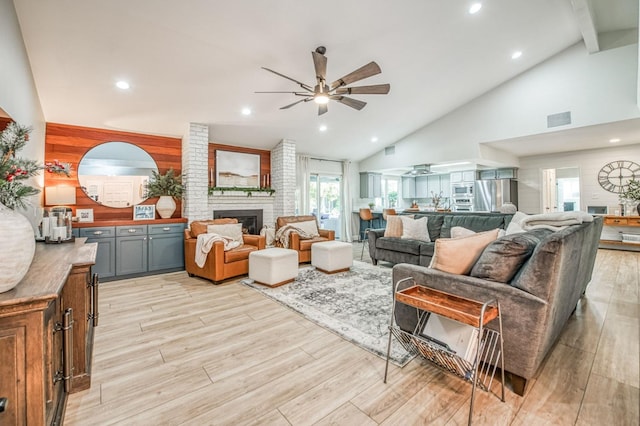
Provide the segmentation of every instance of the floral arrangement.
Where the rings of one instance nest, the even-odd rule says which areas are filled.
[[[69,165],[56,161],[42,165],[33,160],[16,157],[16,153],[25,146],[29,139],[29,134],[33,129],[14,122],[10,122],[0,135],[0,203],[11,209],[26,207],[25,198],[39,193],[41,191],[20,181],[36,175],[41,169],[53,173],[61,173],[69,176]]]
[[[437,209],[439,208],[443,197],[443,192],[438,193],[440,194],[435,194],[434,191],[431,191],[433,207]]]

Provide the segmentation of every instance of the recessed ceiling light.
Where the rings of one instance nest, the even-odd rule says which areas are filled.
[[[246,116],[251,115],[252,112],[250,108],[246,107],[242,109],[241,113]]]
[[[130,88],[130,84],[127,82],[123,80],[116,82],[116,86],[121,89],[126,90]]]
[[[371,138],[371,142],[374,143],[378,142],[378,138],[374,136],[374,137]]]
[[[319,131],[323,132],[327,130],[327,126],[325,125],[320,125],[319,130]]]
[[[621,141],[621,139],[619,138],[613,138],[609,140],[609,143],[617,143]]]
[[[511,58],[513,59],[517,59],[521,57],[522,56],[522,52],[520,51],[516,51],[512,53]]]
[[[473,3],[468,10],[469,14],[474,14],[478,12],[482,7],[482,4],[480,3]]]

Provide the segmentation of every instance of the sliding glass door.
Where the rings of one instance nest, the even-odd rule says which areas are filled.
[[[336,239],[340,239],[340,233],[342,226],[341,208],[342,204],[341,199],[341,177],[328,175],[315,174],[311,174],[309,185],[309,199],[310,213],[316,216],[320,224],[320,228],[325,229],[334,230]]]

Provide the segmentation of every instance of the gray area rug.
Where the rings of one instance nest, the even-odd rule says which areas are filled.
[[[242,280],[243,284],[247,285],[301,314],[308,319],[353,343],[381,357],[386,359],[392,299],[391,269],[373,265],[355,260],[350,271],[333,274],[325,274],[310,266],[301,268],[295,281],[279,287],[271,288],[254,283],[249,279]],[[396,365],[403,366],[413,358],[396,340],[392,338],[392,348],[390,360]]]

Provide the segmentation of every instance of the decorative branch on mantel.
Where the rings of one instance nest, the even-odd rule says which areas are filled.
[[[254,188],[248,187],[208,187],[208,196],[217,195],[224,195],[225,193],[242,192],[246,193],[246,197],[250,197],[255,193],[265,193],[271,196],[275,193],[275,189],[268,187],[269,188],[253,187]],[[231,195],[236,195],[234,194],[228,194]]]

